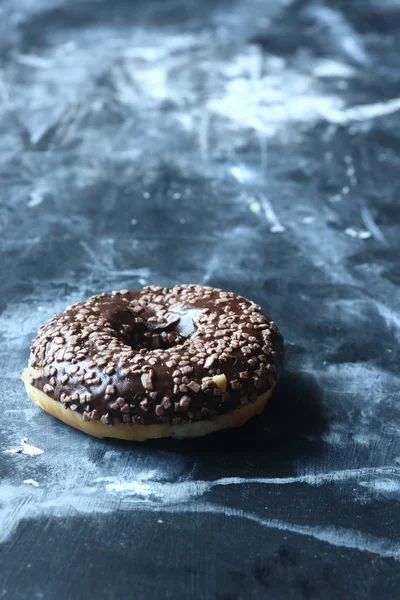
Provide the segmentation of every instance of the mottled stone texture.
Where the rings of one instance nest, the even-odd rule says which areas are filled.
[[[399,432],[400,246],[399,169],[400,125],[400,3],[396,0],[229,0],[100,1],[42,0],[4,0],[0,6],[0,332],[1,338],[0,433],[0,597],[13,599],[54,598],[197,598],[217,600],[279,598],[396,598],[399,587]],[[159,442],[139,446],[89,439],[38,410],[27,399],[17,374],[27,363],[30,341],[41,323],[70,304],[102,291],[188,282],[213,285],[250,297],[273,316],[286,338],[287,366],[266,415],[240,430],[192,442]],[[2,453],[20,446],[24,436],[44,454]]]

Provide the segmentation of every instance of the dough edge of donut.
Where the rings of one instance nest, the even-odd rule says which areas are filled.
[[[111,438],[135,441],[144,441],[148,439],[156,439],[168,437],[179,439],[194,437],[201,437],[225,428],[238,428],[251,418],[262,413],[273,392],[275,385],[264,393],[258,396],[255,402],[238,408],[209,420],[177,425],[163,424],[142,425],[121,423],[116,425],[110,425],[104,424],[99,421],[85,421],[80,413],[66,409],[62,403],[55,400],[40,390],[31,385],[30,380],[35,371],[32,367],[27,367],[21,374],[29,398],[38,406],[46,412],[70,426],[96,438]]]

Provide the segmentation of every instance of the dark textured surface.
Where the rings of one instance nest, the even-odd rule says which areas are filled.
[[[0,597],[13,599],[62,598],[197,598],[222,600],[248,598],[395,598],[399,588],[399,465],[400,211],[399,207],[400,73],[398,68],[400,5],[397,0],[267,2],[259,0],[134,2],[43,0],[3,1],[0,6],[0,184],[1,312]],[[169,442],[134,445],[89,439],[52,419],[29,403],[17,375],[27,362],[29,344],[40,324],[69,304],[102,290],[195,282],[223,287],[256,300],[273,316],[287,339],[287,367],[266,415],[240,430],[192,442]],[[18,447],[23,437],[45,452],[37,456],[2,452]]]

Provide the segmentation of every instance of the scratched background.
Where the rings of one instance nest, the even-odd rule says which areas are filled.
[[[0,335],[0,478],[0,597],[13,600],[119,598],[155,599],[396,598],[400,583],[400,444],[399,440],[400,238],[399,176],[400,120],[400,2],[396,0],[220,0],[134,0],[4,0],[0,5]],[[54,420],[30,404],[17,375],[27,362],[29,344],[40,324],[69,304],[103,290],[195,282],[223,287],[254,299],[270,312],[286,336],[287,367],[266,415],[240,430],[182,443],[170,441],[137,445],[90,439]]]

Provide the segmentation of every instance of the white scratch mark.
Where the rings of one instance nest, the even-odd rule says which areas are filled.
[[[4,451],[4,453],[17,454],[23,454],[31,456],[37,456],[43,454],[45,451],[32,445],[27,443],[29,438],[23,438],[21,441],[21,445],[15,448],[12,448]]]
[[[143,484],[143,480],[125,481],[114,480],[106,485],[106,491],[120,494],[124,496],[134,496],[151,497],[155,500],[167,503],[175,501],[185,501],[202,496],[215,487],[224,486],[251,485],[281,485],[304,484],[317,487],[327,484],[340,483],[368,476],[372,479],[379,475],[388,475],[400,477],[400,470],[392,467],[366,468],[329,471],[325,473],[303,475],[283,478],[279,477],[273,478],[251,478],[229,477],[208,481],[202,480],[167,483],[153,481]]]
[[[9,94],[6,86],[4,80],[3,75],[1,69],[0,71],[0,97],[3,102],[5,107],[9,104]]]
[[[98,258],[95,253],[90,247],[87,243],[81,240],[79,243],[81,246],[86,252],[91,259],[96,263],[98,262]]]
[[[32,479],[27,479],[23,480],[24,485],[25,484],[30,485],[34,487],[39,487],[39,483],[36,480]]]
[[[316,18],[319,27],[326,29],[326,35],[332,38],[337,45],[342,51],[345,54],[358,64],[364,65],[368,63],[368,58],[364,48],[363,41],[361,37],[350,24],[341,11],[322,5],[316,5],[311,4],[310,8],[306,9],[306,13],[308,13]]]
[[[266,219],[270,225],[270,231],[273,233],[280,233],[285,231],[285,227],[280,223],[271,203],[264,197],[260,199],[261,207],[264,213]]]
[[[387,246],[387,242],[382,232],[374,220],[370,210],[366,205],[361,210],[361,215],[364,223],[366,227],[371,233],[376,240],[381,242],[383,245]]]
[[[400,98],[395,98],[384,102],[365,105],[360,105],[340,110],[336,110],[333,106],[328,106],[329,110],[322,113],[328,122],[344,125],[353,122],[357,122],[369,120],[394,113],[400,110]],[[324,106],[321,106],[321,110],[323,110]]]
[[[259,130],[257,133],[260,151],[260,167],[262,172],[266,174],[267,172],[268,149],[267,136],[264,131]]]
[[[379,493],[386,495],[387,494],[397,494],[400,490],[400,482],[390,478],[384,478],[382,479],[378,479],[371,482],[360,482],[359,485],[363,487],[367,487],[374,490]]]
[[[111,492],[131,494],[135,496],[150,497],[156,493],[152,490],[150,485],[139,481],[132,481],[128,482],[107,483],[105,487],[107,492]]]
[[[174,481],[158,480],[164,476],[161,471],[153,469],[135,473],[135,480],[121,480],[111,476],[95,478],[92,483],[85,486],[78,486],[75,478],[69,482],[62,479],[38,487],[33,498],[29,494],[29,502],[25,501],[27,497],[26,486],[3,482],[2,489],[3,504],[0,508],[0,522],[4,525],[0,530],[0,537],[3,542],[14,531],[21,519],[38,518],[43,514],[50,515],[55,518],[73,514],[111,513],[116,510],[129,511],[136,507],[154,512],[216,512],[230,516],[236,516],[256,521],[263,527],[280,529],[312,537],[336,546],[347,547],[394,557],[398,557],[399,547],[392,541],[377,538],[351,530],[328,527],[299,526],[273,519],[263,519],[261,515],[242,512],[225,505],[215,505],[203,497],[215,488],[227,486],[248,486],[247,495],[251,491],[250,486],[258,485],[275,486],[298,484],[304,484],[316,487],[337,484],[361,485],[373,493],[396,493],[395,484],[381,483],[385,481],[397,482],[400,475],[400,468],[383,466],[377,467],[322,472],[283,478],[255,478],[227,477],[214,480],[197,480],[189,479]],[[87,462],[84,467],[92,469],[94,464]],[[75,472],[76,477],[81,477],[81,468]],[[253,489],[253,493],[260,494],[259,490]],[[375,486],[377,479],[382,482]]]
[[[252,199],[249,204],[249,210],[255,214],[260,215],[262,210],[261,207],[260,203],[256,200]]]
[[[200,152],[202,157],[204,161],[208,161],[210,152],[209,145],[209,128],[210,120],[209,111],[205,110],[202,116],[200,121],[199,132],[199,140]]]
[[[314,69],[314,73],[316,77],[325,78],[347,78],[351,77],[355,75],[355,70],[350,66],[335,60],[329,59],[321,59],[316,62]]]
[[[358,484],[375,491],[396,493],[400,487],[399,483],[392,477],[400,475],[397,469],[390,467],[379,468],[363,468],[284,478],[253,478],[249,479],[237,477],[223,478],[213,481],[188,481],[169,484],[157,482],[145,483],[138,481],[109,483],[106,487],[107,491],[119,494],[135,502],[140,501],[151,502],[154,510],[170,512],[207,512],[226,516],[243,518],[253,521],[266,528],[277,529],[311,537],[334,546],[350,548],[372,553],[387,557],[400,558],[400,546],[389,539],[379,538],[353,530],[342,528],[298,525],[275,519],[265,519],[257,515],[228,507],[212,504],[180,504],[202,496],[213,488],[219,486],[260,484],[265,485],[307,484],[314,486],[319,486],[336,482],[344,482],[368,476],[371,481],[363,481]],[[378,484],[374,478],[380,474],[393,476],[382,478]]]
[[[43,193],[39,191],[34,191],[30,193],[30,199],[27,204],[28,207],[31,208],[35,207],[39,205],[43,202],[44,198]]]
[[[275,519],[265,519],[254,514],[222,506],[211,504],[212,505],[192,506],[188,506],[177,508],[171,507],[168,512],[186,512],[219,514],[229,517],[237,517],[252,521],[265,528],[289,532],[313,538],[319,541],[328,543],[333,546],[353,549],[389,558],[400,559],[400,545],[392,540],[385,538],[381,538],[355,530],[339,527],[328,527],[299,525],[290,523]]]
[[[285,227],[280,223],[274,210],[271,203],[267,199],[263,197],[258,200],[254,198],[249,198],[248,204],[250,211],[257,215],[264,214],[266,220],[270,226],[270,231],[273,233],[280,233],[285,231]]]
[[[52,67],[52,61],[43,57],[37,55],[31,54],[20,54],[16,56],[16,62],[23,65],[33,68],[46,69]]]
[[[247,169],[244,165],[238,165],[230,168],[230,172],[233,177],[240,183],[242,184],[250,182],[253,178],[253,175],[251,171]]]
[[[211,279],[214,273],[217,269],[220,263],[219,259],[218,258],[218,253],[215,251],[211,257],[211,258],[208,263],[206,271],[202,279],[202,284],[205,285],[210,282]]]
[[[380,315],[385,321],[387,327],[392,327],[396,328],[399,333],[400,331],[400,317],[398,312],[392,310],[388,307],[382,303],[377,301],[376,303],[376,307]]]
[[[345,232],[348,236],[359,239],[368,239],[372,237],[371,231],[367,231],[349,227],[345,229]]]
[[[208,103],[209,110],[236,123],[241,127],[253,129],[266,139],[281,133],[287,134],[290,123],[307,123],[311,125],[330,114],[337,115],[343,107],[343,100],[339,97],[320,93],[316,88],[314,77],[286,68],[284,64],[279,71],[271,73],[256,81],[249,78],[247,73],[239,74],[226,83],[223,96],[211,98]],[[263,146],[266,142],[260,141],[260,147],[263,161]]]

